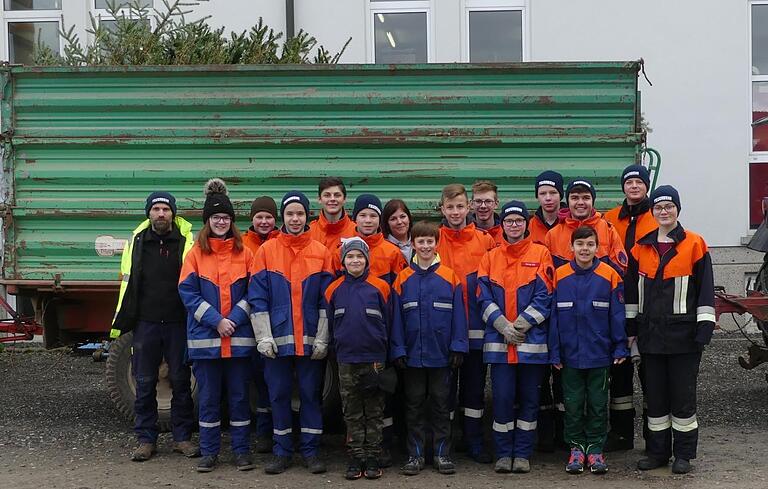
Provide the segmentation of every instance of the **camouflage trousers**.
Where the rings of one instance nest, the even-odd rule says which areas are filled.
[[[356,458],[362,459],[379,456],[382,439],[384,402],[385,398],[384,392],[380,390],[364,393],[360,386],[360,379],[373,371],[373,363],[357,363],[351,364],[339,363],[338,367],[341,397],[344,417],[347,429],[347,443],[350,456]]]

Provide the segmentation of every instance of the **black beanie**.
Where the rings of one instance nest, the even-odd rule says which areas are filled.
[[[502,222],[506,216],[515,214],[519,215],[523,217],[527,220],[529,219],[529,214],[525,203],[518,201],[512,201],[508,202],[502,206],[500,216]]]
[[[596,192],[594,187],[592,183],[587,180],[583,178],[577,178],[568,183],[566,191],[566,200],[575,187],[580,186],[587,188],[592,197],[593,201],[596,199]]]
[[[250,219],[252,220],[255,214],[259,212],[267,212],[277,219],[277,207],[275,203],[274,199],[268,196],[260,196],[255,199],[252,203],[250,213]]]
[[[539,195],[538,194],[539,187],[544,186],[552,186],[559,192],[561,200],[564,196],[563,185],[563,178],[561,174],[555,171],[547,170],[538,175],[536,179],[535,190],[535,196]]]
[[[206,198],[203,209],[203,222],[207,222],[212,215],[221,213],[229,215],[234,223],[235,215],[233,206],[228,196],[228,190],[224,181],[218,178],[209,179],[204,188]]]
[[[663,185],[656,188],[652,193],[650,197],[651,203],[652,206],[665,201],[669,201],[676,205],[679,214],[681,208],[680,198],[678,191],[673,187],[669,185]]]
[[[298,203],[302,205],[308,218],[309,218],[309,201],[305,194],[299,191],[294,190],[286,193],[281,200],[280,213],[281,218],[284,222],[284,217],[285,209],[289,204],[294,203]]]
[[[628,179],[633,178],[638,178],[642,180],[646,186],[646,190],[650,189],[650,176],[649,172],[647,168],[641,165],[637,164],[633,164],[625,168],[622,174],[621,178],[622,192],[625,183]]]
[[[169,206],[174,216],[176,215],[177,211],[176,201],[175,197],[171,193],[161,191],[157,191],[152,193],[147,197],[145,207],[145,213],[147,217],[149,217],[149,213],[154,204],[165,204]]]
[[[364,209],[371,209],[375,211],[381,218],[382,212],[382,205],[380,199],[376,196],[372,194],[361,194],[356,198],[352,218],[354,220],[356,220],[357,214]]]

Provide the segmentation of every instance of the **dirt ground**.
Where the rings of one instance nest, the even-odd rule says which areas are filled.
[[[747,340],[734,334],[719,334],[704,355],[699,392],[700,444],[694,472],[685,476],[672,476],[668,468],[641,474],[633,468],[641,454],[639,450],[608,455],[610,472],[602,477],[590,475],[568,476],[563,470],[566,453],[536,454],[532,462],[532,473],[525,475],[500,475],[493,472],[492,467],[474,464],[462,454],[456,454],[458,473],[453,476],[440,476],[428,468],[418,476],[409,478],[399,475],[395,468],[388,469],[381,480],[348,482],[343,479],[345,460],[341,435],[329,435],[324,438],[324,453],[329,465],[329,473],[318,476],[309,474],[298,464],[281,476],[267,476],[261,471],[267,456],[255,456],[258,468],[250,472],[237,472],[231,464],[231,453],[224,451],[220,464],[212,474],[199,474],[194,471],[194,462],[171,452],[168,435],[162,435],[158,456],[142,464],[131,462],[128,457],[134,444],[130,424],[121,418],[108,399],[103,375],[104,363],[93,363],[89,357],[74,357],[63,351],[50,352],[9,348],[0,354],[0,489],[11,488],[186,488],[301,487],[305,484],[319,484],[313,487],[475,488],[514,487],[578,488],[583,487],[662,488],[694,487],[701,488],[767,488],[768,480],[765,455],[768,451],[768,388],[763,367],[747,372],[737,365],[737,356],[746,350]]]

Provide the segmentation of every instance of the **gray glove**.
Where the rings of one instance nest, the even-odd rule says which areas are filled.
[[[273,338],[265,338],[258,342],[257,347],[258,352],[265,357],[272,359],[276,358],[278,350],[277,346]]]
[[[503,336],[507,344],[513,343],[514,337],[513,339],[514,329],[512,324],[504,315],[500,315],[499,317],[494,320],[493,325],[496,330]]]
[[[326,357],[327,353],[328,347],[327,343],[315,341],[313,345],[313,351],[311,355],[311,360],[320,360]]]
[[[524,317],[518,316],[512,324],[515,329],[520,332],[524,334],[528,332],[528,331],[532,326]]]

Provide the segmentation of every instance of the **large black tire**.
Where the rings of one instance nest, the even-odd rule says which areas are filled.
[[[344,433],[344,424],[339,386],[338,367],[335,357],[329,357],[326,363],[322,393],[322,400],[324,431],[331,433]]]
[[[122,335],[117,339],[111,342],[105,370],[108,390],[110,398],[119,412],[127,419],[132,422],[135,416],[134,407],[136,395],[136,388],[131,368],[132,350],[132,341],[133,333],[130,332]],[[164,360],[159,369],[159,377],[157,389],[158,419],[158,427],[161,432],[171,431],[171,403],[172,391],[170,382],[168,378],[168,370],[167,365]],[[191,384],[193,402],[197,405],[197,383],[192,375]]]

